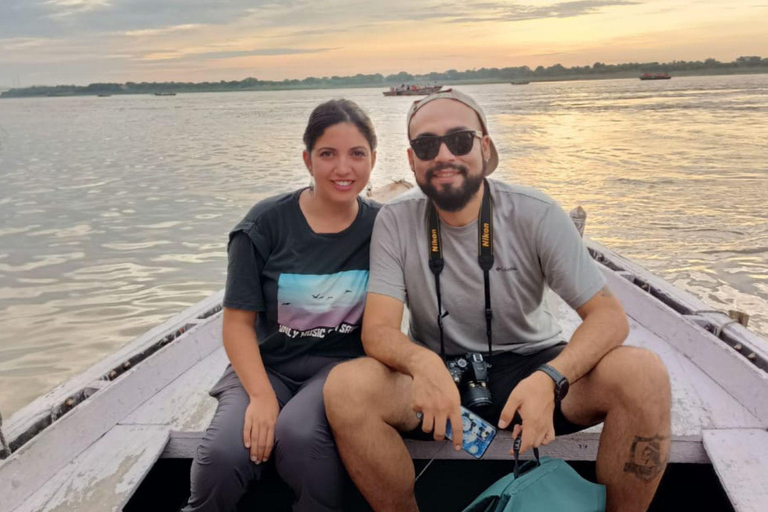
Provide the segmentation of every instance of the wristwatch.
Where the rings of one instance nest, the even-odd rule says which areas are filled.
[[[548,375],[555,383],[555,403],[559,402],[563,400],[567,394],[569,389],[569,380],[554,368],[545,364],[536,369],[537,371],[541,371]]]

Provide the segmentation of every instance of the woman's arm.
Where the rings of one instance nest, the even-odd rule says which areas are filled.
[[[251,459],[256,465],[269,459],[274,442],[274,429],[279,411],[279,405],[262,360],[255,332],[256,312],[227,308],[225,306],[223,316],[223,344],[230,361],[249,397],[250,401],[245,414],[243,437],[245,447],[250,449]]]

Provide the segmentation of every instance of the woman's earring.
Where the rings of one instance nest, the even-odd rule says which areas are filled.
[[[315,181],[313,176],[310,176],[310,180],[309,185],[310,192],[314,192],[315,185]]]

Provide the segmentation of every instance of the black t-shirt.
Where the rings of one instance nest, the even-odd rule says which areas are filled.
[[[294,192],[270,198],[257,203],[229,235],[229,258],[224,307],[258,312],[255,328],[264,364],[280,363],[305,353],[327,356],[355,356],[363,354],[360,331],[369,271],[369,244],[375,218],[381,205],[358,197],[359,210],[355,221],[341,233],[319,234],[312,231],[299,207],[299,199],[302,189]]]

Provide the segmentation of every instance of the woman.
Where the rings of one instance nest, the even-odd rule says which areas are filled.
[[[378,206],[359,197],[375,164],[377,139],[371,121],[353,101],[333,99],[314,108],[305,131],[303,158],[315,186],[258,202],[230,234],[228,274],[224,301],[223,342],[231,364],[211,393],[220,403],[195,457],[191,471],[192,493],[185,511],[232,511],[251,480],[259,479],[266,463],[274,458],[278,472],[295,493],[294,511],[340,511],[345,472],[337,453],[324,412],[322,389],[327,374],[336,363],[364,354],[359,336],[368,276],[370,237]]]

